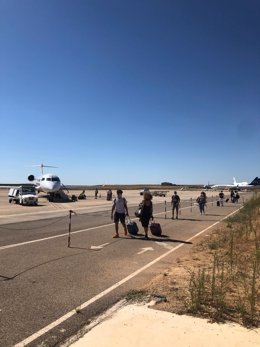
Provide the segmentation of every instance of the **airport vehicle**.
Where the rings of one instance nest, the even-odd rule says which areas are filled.
[[[51,194],[55,193],[62,189],[62,185],[60,179],[57,175],[51,174],[52,173],[43,174],[43,168],[46,167],[50,167],[54,168],[54,166],[50,166],[42,164],[39,165],[35,165],[41,168],[42,175],[41,176],[37,178],[33,175],[32,174],[28,176],[28,180],[31,182],[35,182],[34,184],[37,191],[46,193]]]
[[[154,196],[165,197],[168,191],[153,191],[150,193]]]
[[[27,185],[22,185],[18,187],[12,188],[9,189],[8,198],[9,196],[9,203],[15,202],[16,204],[25,205],[37,205],[38,203],[38,197],[36,193],[36,190],[34,186],[29,184]]]
[[[142,195],[146,192],[149,192],[153,195],[151,196],[156,196],[165,197],[168,191],[162,190],[160,190],[150,191],[149,188],[144,188],[144,190],[140,191],[140,195]]]
[[[251,183],[250,184],[247,182],[237,182],[234,176],[233,179],[233,184],[222,184],[212,185],[211,188],[214,189],[218,189],[218,188],[222,189],[226,188],[233,189],[245,189],[254,188],[252,187],[256,186]]]

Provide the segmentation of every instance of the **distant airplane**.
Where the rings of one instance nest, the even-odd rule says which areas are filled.
[[[44,174],[43,173],[43,168],[46,167],[57,168],[54,166],[50,166],[42,164],[36,166],[41,168],[42,175],[36,179],[34,175],[32,175],[32,174],[28,176],[28,180],[31,182],[35,181],[35,188],[40,192],[44,192],[50,194],[56,193],[57,192],[62,189],[63,185],[61,183],[60,178],[56,175],[50,173]]]
[[[212,185],[211,188],[214,189],[220,188],[221,189],[227,188],[240,189],[249,189],[255,187],[255,184],[252,184],[253,182],[249,184],[249,183],[245,181],[243,182],[237,182],[234,176],[233,178],[233,184],[220,184]]]

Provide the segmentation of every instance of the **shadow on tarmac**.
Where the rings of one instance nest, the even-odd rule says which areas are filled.
[[[188,244],[192,244],[192,242],[181,240],[175,239],[171,239],[166,235],[162,235],[159,237],[157,237],[149,236],[149,238],[145,238],[144,234],[137,234],[136,236],[132,235],[130,235],[131,239],[138,240],[154,241],[159,242],[170,242],[179,243]]]

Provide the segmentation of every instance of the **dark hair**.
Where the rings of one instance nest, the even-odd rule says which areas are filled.
[[[122,194],[124,192],[120,189],[118,189],[117,192],[117,194]]]

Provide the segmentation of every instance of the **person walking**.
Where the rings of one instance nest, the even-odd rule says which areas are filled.
[[[112,238],[118,238],[119,236],[119,221],[120,221],[124,229],[125,237],[127,234],[127,229],[125,221],[125,218],[128,213],[127,200],[122,196],[123,192],[120,188],[117,191],[117,198],[115,198],[113,204],[111,212],[111,219],[114,220],[115,226],[115,234]]]
[[[176,209],[176,219],[178,219],[178,215],[180,202],[180,198],[176,191],[174,191],[174,196],[173,194],[171,202],[172,206],[172,219],[174,219],[174,212]]]
[[[233,188],[231,191],[231,196],[230,194],[231,198],[231,202],[234,203],[235,201],[235,194]]]
[[[237,204],[239,201],[240,196],[238,192],[239,191],[235,191],[235,194],[234,199]]]
[[[219,194],[220,207],[221,205],[223,208],[224,200],[224,194],[222,190]]]
[[[98,189],[96,187],[95,192],[95,199],[97,199],[98,195]]]
[[[152,218],[153,221],[153,205],[151,199],[152,201],[152,196],[150,192],[144,192],[143,199],[141,206],[140,221],[144,229],[146,239],[149,239],[148,235],[148,231],[149,223]]]
[[[206,196],[204,192],[201,192],[200,196],[196,199],[198,200],[196,200],[199,205],[200,214],[203,215],[201,214],[205,214],[205,208],[206,200]]]

